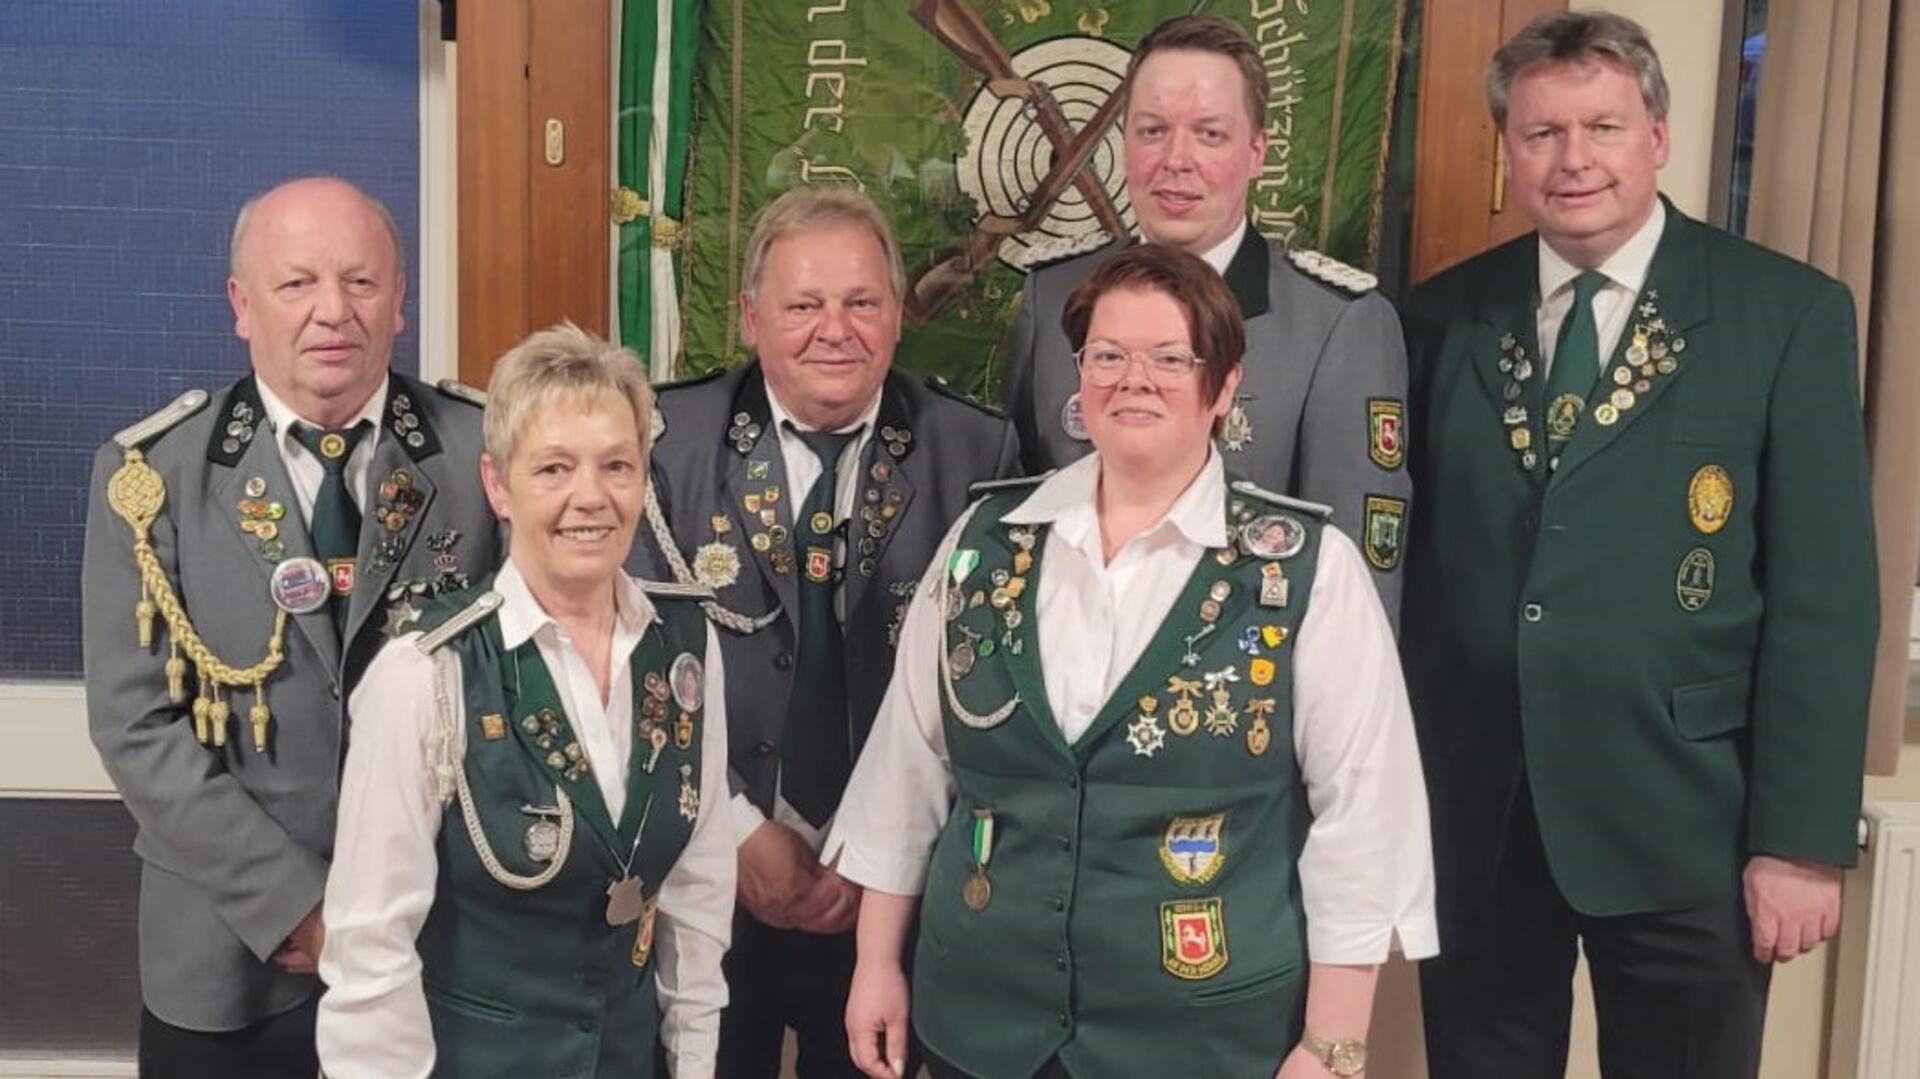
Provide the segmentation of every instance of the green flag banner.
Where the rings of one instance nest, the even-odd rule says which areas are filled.
[[[1403,0],[1126,0],[713,0],[704,6],[695,75],[690,175],[685,194],[679,287],[684,373],[697,373],[744,359],[737,312],[742,257],[756,211],[798,184],[847,183],[862,187],[891,217],[908,269],[907,328],[895,362],[986,398],[998,389],[998,354],[1027,269],[1100,246],[1134,225],[1123,182],[1116,100],[1132,45],[1163,19],[1198,8],[1242,22],[1261,52],[1271,84],[1267,157],[1250,193],[1250,213],[1261,232],[1366,267],[1373,262],[1400,44]]]

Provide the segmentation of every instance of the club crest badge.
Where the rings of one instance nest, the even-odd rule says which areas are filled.
[[[1403,546],[1402,541],[1407,503],[1402,499],[1383,496],[1369,495],[1365,499],[1364,530],[1364,553],[1369,564],[1378,571],[1391,571],[1400,564]]]
[[[1370,398],[1367,403],[1369,430],[1369,456],[1379,468],[1390,471],[1398,470],[1404,464],[1404,445],[1403,438],[1404,404],[1397,398]]]
[[[1728,521],[1734,501],[1734,487],[1728,471],[1717,463],[1701,466],[1693,475],[1688,488],[1688,511],[1691,524],[1701,535],[1712,535],[1721,530]]]
[[[1696,612],[1705,607],[1713,595],[1716,570],[1716,562],[1712,551],[1705,547],[1695,547],[1685,555],[1676,573],[1675,588],[1676,602],[1686,612]]]
[[[1176,977],[1187,980],[1202,980],[1213,976],[1228,966],[1228,953],[1223,914],[1223,900],[1217,896],[1199,899],[1163,902],[1160,906],[1163,969]]]
[[[1168,825],[1159,850],[1160,859],[1174,881],[1181,884],[1205,884],[1216,876],[1224,862],[1224,813],[1201,817],[1175,817]]]
[[[692,567],[695,578],[699,583],[717,591],[737,582],[741,566],[740,556],[735,548],[724,543],[712,542],[699,547],[695,552]]]

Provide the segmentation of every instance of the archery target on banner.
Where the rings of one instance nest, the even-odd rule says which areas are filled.
[[[1047,175],[1056,151],[1035,119],[1032,107],[1021,99],[999,97],[983,86],[968,103],[962,123],[968,147],[959,164],[958,184],[983,213],[1017,218],[1027,211],[1029,198]],[[1072,131],[1077,132],[1121,85],[1131,55],[1127,50],[1104,40],[1077,35],[1041,41],[1011,56],[1016,75],[1046,85]],[[1069,186],[1053,204],[1034,230],[1012,234],[1000,243],[997,254],[1006,263],[1021,270],[1098,247],[1109,239],[1081,191]],[[1118,124],[1109,128],[1086,168],[1105,189],[1128,229],[1135,221],[1125,189]]]

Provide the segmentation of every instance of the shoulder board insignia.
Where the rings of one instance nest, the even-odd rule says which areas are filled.
[[[954,388],[937,376],[926,376],[924,380],[929,388],[940,395],[966,405],[995,418],[1005,418],[1005,414],[997,408],[976,399]]]
[[[977,499],[1000,491],[1018,489],[1037,485],[1054,474],[1054,469],[1038,475],[978,481],[971,484],[968,489],[970,498]]]
[[[704,584],[646,580],[637,580],[643,591],[650,598],[701,600],[712,600],[717,597],[712,588]]]
[[[206,406],[209,400],[208,392],[195,388],[182,393],[167,405],[143,419],[123,429],[113,436],[113,441],[124,450],[133,450],[188,418]]]
[[[1291,262],[1305,274],[1354,294],[1361,294],[1376,288],[1379,280],[1373,275],[1348,265],[1319,252],[1308,250],[1289,250],[1288,255]]]
[[[488,591],[434,629],[423,634],[415,644],[422,653],[430,654],[464,631],[497,611],[505,600],[498,592]]]
[[[488,401],[486,392],[454,379],[441,379],[434,385],[441,394],[483,409]]]
[[[1307,513],[1322,519],[1330,518],[1333,513],[1333,507],[1324,504],[1277,494],[1246,480],[1235,480],[1230,485],[1231,490],[1237,493],[1264,500],[1275,505]]]

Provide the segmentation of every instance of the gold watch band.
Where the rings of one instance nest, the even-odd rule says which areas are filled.
[[[1301,1042],[1302,1047],[1331,1071],[1333,1075],[1344,1079],[1361,1074],[1366,1065],[1367,1049],[1365,1042],[1359,1039],[1326,1039],[1306,1030],[1302,1035]]]

